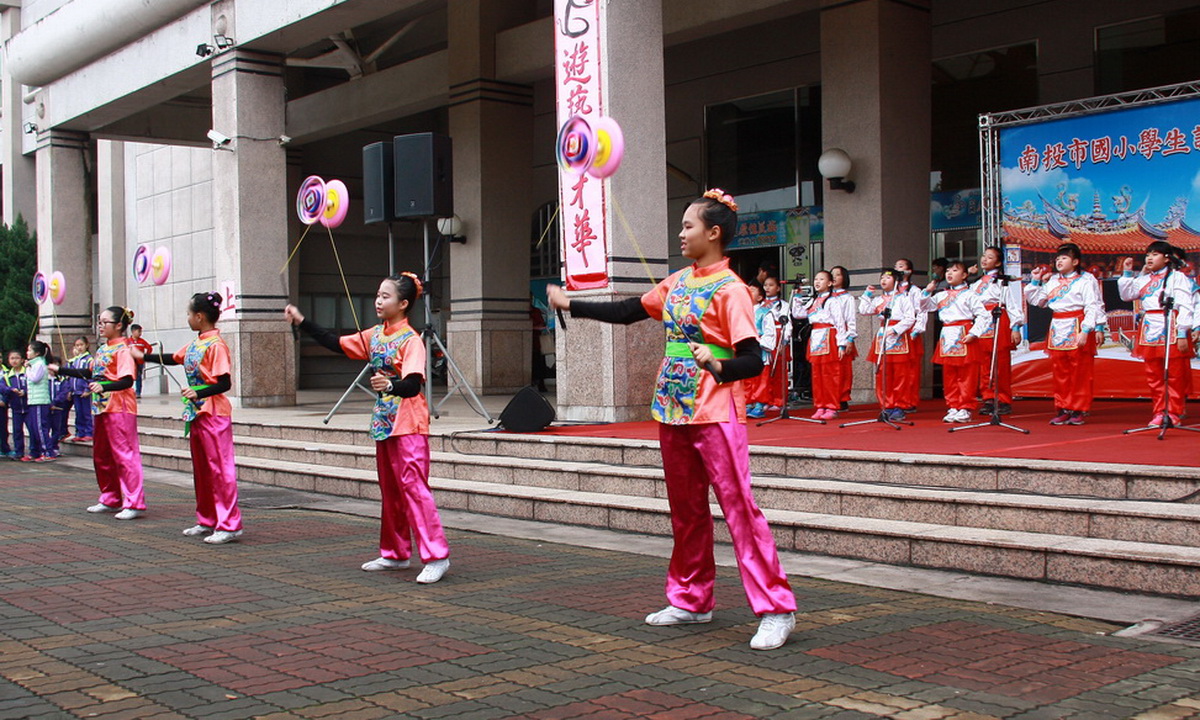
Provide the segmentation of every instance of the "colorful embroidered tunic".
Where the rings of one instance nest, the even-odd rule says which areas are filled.
[[[124,338],[117,338],[99,347],[91,358],[91,370],[94,381],[116,381],[124,377],[134,377],[136,373],[136,365]],[[137,414],[137,402],[134,388],[130,388],[104,393],[96,393],[93,397],[93,414],[112,413]]]
[[[1056,274],[1044,283],[1032,282],[1025,288],[1025,296],[1029,304],[1041,307],[1048,307],[1054,313],[1048,334],[1046,349],[1052,351],[1071,351],[1079,348],[1078,333],[1090,333],[1098,326],[1105,324],[1106,316],[1098,281],[1090,274],[1076,272],[1068,275]]]
[[[403,378],[414,373],[425,379],[426,351],[421,337],[404,319],[397,323],[386,326],[382,324],[363,331],[359,334],[340,337],[340,342],[343,352],[352,359],[367,360],[373,369],[391,378]],[[379,442],[390,437],[414,434],[429,434],[429,413],[425,397],[421,394],[407,399],[384,393],[377,398],[371,422],[371,438]]]
[[[672,274],[640,298],[650,318],[661,317],[666,331],[667,348],[661,365],[651,410],[655,421],[673,425],[728,422],[731,397],[735,404],[738,422],[745,423],[745,401],[742,382],[718,384],[710,374],[693,359],[687,342],[707,343],[718,359],[732,358],[734,345],[744,340],[756,338],[750,294],[746,286],[729,268],[728,257],[703,269],[692,266]]]
[[[189,386],[196,388],[214,384],[220,377],[231,373],[231,356],[228,347],[221,337],[217,329],[202,334],[187,346],[173,354],[174,360],[183,366]],[[232,413],[232,405],[224,393],[193,401],[185,399],[182,419],[186,422],[191,422],[200,414],[209,414],[220,417],[230,417]]]

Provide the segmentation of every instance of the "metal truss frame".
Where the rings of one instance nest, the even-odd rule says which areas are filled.
[[[984,246],[1001,245],[1002,212],[1000,187],[999,130],[1005,127],[1160,103],[1200,96],[1200,80],[1183,83],[1113,94],[1002,112],[980,114],[978,118],[981,171],[981,214]]]

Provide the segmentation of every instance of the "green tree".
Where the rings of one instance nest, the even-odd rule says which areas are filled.
[[[0,348],[6,352],[12,349],[23,350],[29,339],[37,318],[37,308],[32,297],[32,283],[37,261],[36,236],[31,234],[23,217],[19,216],[11,226],[0,224]]]

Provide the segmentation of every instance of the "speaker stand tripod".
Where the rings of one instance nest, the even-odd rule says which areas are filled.
[[[433,418],[438,418],[441,407],[457,389],[473,411],[480,415],[490,423],[496,422],[464,377],[437,332],[433,324],[430,293],[426,292],[421,293],[424,299],[425,321],[425,328],[422,333],[426,344],[426,397],[430,404],[430,411]],[[433,403],[432,371],[433,367],[433,347],[439,348],[446,361],[447,392],[438,402]],[[424,255],[424,271],[423,284],[427,290],[430,283],[432,259],[430,245],[429,218],[421,221],[423,231]]]
[[[439,419],[441,407],[456,390],[460,392],[472,410],[491,423],[496,422],[467,382],[442,341],[433,324],[430,295],[428,291],[432,262],[429,233],[429,220],[425,218],[422,222],[424,249],[424,276],[422,282],[425,289],[422,293],[424,301],[425,329],[421,332],[426,348],[425,393],[431,415]],[[375,399],[379,394],[369,386],[369,379],[374,371],[368,363],[358,374],[323,420],[326,425],[356,387]],[[436,346],[446,360],[447,376],[447,392],[438,402],[433,402],[432,370],[433,366],[433,350]],[[394,275],[392,224],[388,222],[389,256],[389,275]]]

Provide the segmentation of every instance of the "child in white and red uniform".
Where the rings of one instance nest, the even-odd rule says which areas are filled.
[[[1148,426],[1162,426],[1168,417],[1171,425],[1179,425],[1184,412],[1190,369],[1191,345],[1187,337],[1195,317],[1192,291],[1193,281],[1175,267],[1178,257],[1176,249],[1163,240],[1149,244],[1140,276],[1133,273],[1134,258],[1125,258],[1122,264],[1123,275],[1117,282],[1122,300],[1138,302],[1141,318],[1135,338],[1134,355],[1143,360],[1154,412]],[[1164,404],[1164,363],[1166,342],[1174,342],[1169,358],[1167,400]],[[1166,317],[1164,300],[1170,298],[1172,307],[1172,338],[1166,338]]]
[[[945,273],[945,280],[949,287],[937,292],[938,280],[931,281],[921,296],[919,311],[925,313],[936,311],[942,323],[934,356],[934,362],[943,365],[943,389],[948,410],[942,422],[953,423],[969,422],[977,405],[976,394],[979,383],[979,339],[988,329],[991,319],[989,312],[980,297],[974,293],[966,282],[967,273],[965,263],[956,260],[948,263]]]
[[[1079,247],[1073,243],[1065,243],[1057,249],[1055,263],[1057,272],[1052,274],[1037,268],[1031,273],[1031,281],[1024,291],[1026,301],[1031,305],[1049,308],[1053,313],[1046,340],[1046,350],[1052,365],[1056,413],[1049,423],[1053,425],[1082,425],[1093,400],[1094,390],[1094,362],[1097,349],[1096,329],[1105,324],[1106,316],[1098,281],[1090,274],[1081,271],[1082,256]]]
[[[426,368],[426,350],[421,336],[408,323],[407,314],[421,293],[421,282],[414,273],[406,272],[382,280],[374,306],[382,324],[342,338],[306,319],[292,304],[285,307],[285,317],[327,348],[358,360],[367,360],[375,371],[369,384],[379,394],[372,417],[371,436],[376,442],[376,457],[381,496],[380,556],[360,566],[365,571],[401,570],[409,567],[411,552],[410,532],[415,533],[423,568],[417,579],[418,584],[439,582],[450,565],[448,544],[429,484],[429,412],[425,397],[421,394]]]
[[[761,350],[757,340],[749,291],[730,269],[724,251],[736,229],[736,205],[731,196],[713,189],[691,204],[684,214],[680,236],[682,254],[695,263],[671,275],[641,297],[615,302],[573,301],[557,286],[547,288],[551,306],[574,314],[620,325],[659,317],[666,327],[667,341],[652,408],[652,417],[657,421],[675,544],[665,585],[669,606],[646,617],[646,624],[658,626],[711,622],[716,568],[713,556],[713,521],[708,501],[710,485],[722,509],[732,538],[745,592],[760,625],[750,644],[753,649],[766,650],[782,646],[795,625],[796,601],[778,559],[774,538],[752,496],[742,380],[757,375],[761,368]]]
[[[999,415],[1011,414],[1012,390],[1012,350],[1021,344],[1021,329],[1025,323],[1025,305],[1019,280],[1005,278],[1001,271],[1002,259],[1001,250],[995,246],[986,248],[979,261],[982,275],[970,288],[982,300],[989,314],[998,308],[1003,298],[1004,310],[996,322],[990,322],[988,330],[981,336],[978,350],[980,368],[979,389],[984,402],[979,414],[990,415],[994,408]],[[991,381],[993,342],[995,346],[996,379],[994,392]]]
[[[904,403],[910,398],[902,394],[904,386],[902,378],[910,364],[913,350],[910,334],[916,320],[915,308],[909,294],[897,291],[903,276],[899,270],[889,269],[881,273],[879,295],[874,286],[868,286],[859,300],[858,313],[864,315],[876,315],[880,317],[880,325],[874,337],[868,358],[876,367],[875,385],[877,398],[887,418],[895,421],[904,420],[906,415]]]
[[[808,319],[812,327],[806,354],[812,367],[812,392],[815,411],[811,418],[821,420],[837,419],[841,400],[843,359],[853,345],[856,334],[855,308],[853,299],[846,291],[834,288],[831,272],[822,270],[813,277],[814,297],[806,299],[797,295],[792,298],[791,314],[794,319]]]

